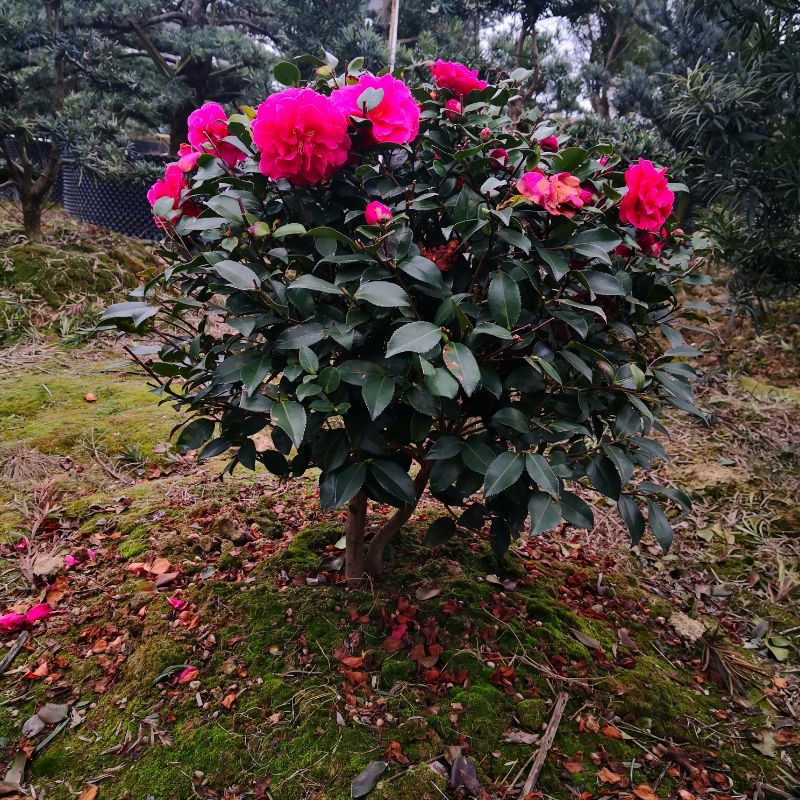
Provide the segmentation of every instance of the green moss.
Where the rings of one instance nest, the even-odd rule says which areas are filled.
[[[86,459],[91,458],[87,437],[94,437],[95,446],[102,452],[114,454],[123,452],[132,445],[138,446],[144,455],[151,456],[155,445],[166,440],[177,418],[167,406],[159,406],[147,386],[144,378],[135,380],[117,375],[102,373],[100,364],[86,374],[42,374],[36,371],[0,380],[0,440],[21,440],[44,453],[56,455],[72,451]],[[98,397],[97,402],[87,402],[83,397],[89,391]]]
[[[48,777],[48,778],[59,777],[63,772],[65,768],[66,755],[63,749],[60,748],[50,753],[46,753],[36,758],[32,763],[31,774],[33,779]]]
[[[444,777],[433,770],[426,763],[418,766],[410,768],[393,778],[381,781],[372,795],[377,800],[430,800],[440,800],[445,794],[447,783]]]
[[[415,663],[409,660],[404,652],[401,656],[386,658],[381,665],[380,671],[382,688],[387,691],[391,690],[397,683],[412,681],[416,674],[416,667]]]
[[[743,389],[758,399],[774,402],[793,404],[800,403],[800,389],[774,386],[751,377],[741,376],[738,380]]]
[[[306,571],[313,568],[319,564],[322,551],[326,545],[332,544],[339,540],[344,532],[342,526],[335,523],[321,523],[306,527],[296,534],[288,546],[274,561],[275,566],[285,569],[290,574]]]
[[[521,701],[517,705],[514,714],[517,720],[524,726],[532,731],[538,730],[542,724],[548,719],[547,710],[544,700],[534,698]]]

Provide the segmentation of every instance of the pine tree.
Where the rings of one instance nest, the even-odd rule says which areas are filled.
[[[56,184],[65,150],[77,153],[89,151],[96,163],[113,150],[124,150],[123,124],[137,104],[129,99],[137,94],[140,79],[115,57],[113,45],[93,31],[84,4],[71,0],[0,0],[0,167],[3,175],[0,186],[15,188],[20,200],[25,231],[30,241],[41,238],[41,213]]]
[[[693,0],[682,3],[678,9],[687,30],[699,26],[716,31],[716,37],[709,40],[715,46],[707,58],[674,80],[669,115],[674,139],[693,154],[694,181],[711,209],[705,221],[716,240],[726,264],[733,270],[732,288],[742,298],[796,290],[800,285],[800,147],[800,10],[796,4],[775,0],[728,0],[710,5]]]

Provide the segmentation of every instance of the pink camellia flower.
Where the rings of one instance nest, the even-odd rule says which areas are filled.
[[[182,172],[188,172],[192,170],[196,167],[197,160],[205,153],[201,150],[195,150],[189,143],[184,143],[179,146],[178,155],[179,157],[177,163]]]
[[[207,102],[190,114],[187,121],[189,143],[198,151],[211,152],[220,158],[230,167],[245,159],[246,155],[234,145],[222,140],[229,135],[227,115],[220,104],[213,102]]]
[[[489,157],[491,160],[491,166],[498,170],[508,165],[509,161],[509,156],[508,151],[504,148],[496,148],[489,152]]]
[[[594,192],[587,188],[581,187],[580,190],[580,198],[582,201],[584,206],[589,205],[592,201],[594,197]]]
[[[463,113],[463,106],[461,102],[454,98],[449,98],[445,104],[445,115],[452,120],[457,119]]]
[[[182,202],[182,194],[188,187],[182,171],[178,164],[167,164],[164,177],[156,181],[147,193],[147,198],[152,207],[161,197],[168,197],[172,199],[172,209],[180,211],[188,216],[198,216],[201,210],[191,201]],[[161,225],[166,221],[166,217],[156,217],[156,221]]]
[[[414,140],[419,131],[420,108],[405,83],[389,74],[378,77],[368,74],[361,76],[356,84],[347,85],[333,91],[330,97],[332,104],[345,116],[365,117],[372,122],[371,137],[375,142],[401,144]],[[365,90],[370,88],[383,90],[383,97],[375,107],[365,113],[363,107],[359,105],[358,100]]]
[[[464,96],[475,90],[482,90],[488,85],[486,81],[479,79],[477,70],[471,70],[464,65],[457,62],[444,61],[439,58],[430,68],[436,85],[440,88],[447,89],[460,96]]]
[[[517,183],[517,190],[526,198],[540,205],[544,205],[544,201],[549,189],[549,185],[547,177],[538,168],[523,174]]]
[[[313,185],[326,180],[346,162],[351,143],[348,134],[348,122],[346,116],[334,106],[329,98],[310,89],[290,88],[269,97],[258,106],[256,118],[252,125],[253,141],[260,151],[260,171],[274,180],[287,179],[296,186]]]
[[[551,135],[540,140],[539,139],[539,143],[541,150],[549,152],[557,152],[559,148],[558,138],[554,135]]]
[[[533,170],[522,175],[517,184],[518,191],[529,200],[544,207],[551,215],[573,217],[576,210],[583,207],[585,203],[581,195],[580,180],[566,171],[548,177],[538,170]]]
[[[666,176],[667,168],[658,171],[649,160],[640,158],[638,163],[631,166],[625,171],[625,180],[628,190],[620,204],[620,220],[642,230],[654,232],[658,231],[672,212],[674,201],[674,194],[668,187]]]
[[[368,225],[380,225],[391,220],[392,216],[392,210],[382,203],[377,201],[373,201],[368,204],[365,209],[365,218]]]

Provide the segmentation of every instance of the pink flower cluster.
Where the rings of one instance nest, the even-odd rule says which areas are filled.
[[[421,110],[407,85],[390,74],[376,76],[367,73],[340,86],[327,96],[309,88],[288,88],[269,97],[258,106],[252,125],[252,141],[258,152],[260,171],[272,180],[288,180],[293,186],[312,186],[328,180],[351,159],[353,145],[406,144],[419,136]],[[218,103],[206,103],[188,117],[188,143],[181,146],[177,163],[168,165],[164,174],[146,194],[152,206],[165,197],[172,199],[168,215],[156,220],[164,226],[182,215],[198,215],[200,210],[187,195],[189,187],[184,173],[194,170],[200,157],[208,153],[221,161],[229,170],[248,157],[230,138],[228,117]],[[626,190],[619,207],[620,220],[638,229],[637,240],[642,251],[656,257],[663,246],[663,226],[673,209],[674,195],[667,184],[666,169],[657,170],[649,160],[641,159],[625,171]],[[520,195],[555,216],[574,217],[577,211],[592,203],[595,195],[568,171],[547,175],[539,167],[523,174],[515,185]],[[472,92],[484,89],[488,84],[465,65],[439,59],[430,67],[435,86],[452,94],[444,100],[444,117],[462,122],[465,98]],[[365,219],[369,225],[384,225],[392,220],[392,210],[376,200],[365,207]],[[508,150],[498,146],[488,152],[489,164],[496,170],[507,169],[510,161]],[[541,152],[558,153],[559,139],[552,134],[538,141]],[[481,141],[490,141],[493,132],[487,126],[479,133]],[[370,121],[366,128],[358,120]]]
[[[592,193],[581,187],[579,179],[566,171],[549,176],[536,169],[522,175],[517,184],[517,188],[521,195],[546,209],[551,215],[558,216],[573,217],[577,210],[588,204],[592,198]]]

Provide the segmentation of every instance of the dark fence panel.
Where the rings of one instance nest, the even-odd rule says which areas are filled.
[[[139,182],[98,178],[69,160],[65,160],[62,172],[64,182],[63,205],[68,214],[82,220],[134,237],[155,240],[162,237],[153,220],[151,209],[146,197],[147,187]],[[163,161],[163,157],[158,157],[159,162]]]

